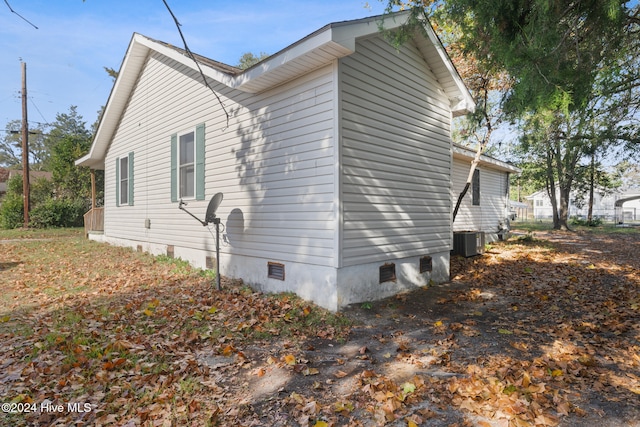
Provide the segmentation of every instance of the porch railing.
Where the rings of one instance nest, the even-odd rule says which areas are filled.
[[[84,219],[85,237],[91,232],[104,232],[104,210],[103,206],[98,208],[94,208],[84,214]]]

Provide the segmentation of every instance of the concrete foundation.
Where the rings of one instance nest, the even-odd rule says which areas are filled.
[[[267,293],[291,292],[318,305],[333,311],[337,311],[350,304],[379,300],[406,291],[427,285],[432,281],[439,283],[449,280],[449,251],[430,255],[431,259],[429,271],[420,272],[420,257],[401,258],[339,268],[298,263],[274,259],[251,257],[221,253],[220,268],[223,276],[236,279],[241,279],[255,290]],[[89,234],[90,239],[118,246],[128,247],[155,255],[166,255],[172,252],[174,257],[187,261],[196,268],[207,269],[207,257],[210,265],[215,265],[215,252],[204,250],[129,240],[110,237],[100,234]],[[395,267],[395,279],[381,282],[380,267],[384,265]],[[269,262],[279,263],[283,269],[283,279],[269,277]]]

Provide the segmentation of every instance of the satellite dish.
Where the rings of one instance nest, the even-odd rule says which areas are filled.
[[[216,218],[215,212],[221,203],[223,199],[223,193],[219,192],[213,196],[208,205],[206,212],[205,219],[205,223],[213,223]]]
[[[215,213],[223,199],[223,193],[218,192],[213,196],[208,205],[204,219],[203,221],[183,207],[188,204],[180,200],[179,205],[178,204],[179,209],[184,211],[198,221],[204,226],[206,226],[210,223],[215,224],[216,232],[216,275],[217,289],[221,291],[220,275],[220,271],[219,258],[220,260],[219,238],[221,219],[216,217]]]

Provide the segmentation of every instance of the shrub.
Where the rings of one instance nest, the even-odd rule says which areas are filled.
[[[86,210],[85,204],[82,200],[60,199],[55,199],[51,198],[39,204],[31,210],[30,219],[30,225],[37,228],[60,227],[78,227],[83,225],[83,215]]]
[[[35,179],[30,182],[30,200],[32,208],[33,208],[39,204],[45,202],[49,199],[54,196],[54,186],[53,182],[45,178],[40,177]]]
[[[15,194],[22,195],[23,191],[23,184],[22,175],[18,174],[16,174],[7,181],[7,186],[6,193],[9,194]]]
[[[602,225],[602,218],[598,217],[595,217],[591,220],[584,219],[577,217],[573,217],[571,220],[571,224],[574,225],[582,226],[595,227]]]
[[[7,193],[0,202],[0,228],[9,229],[20,228],[24,223],[24,204],[22,194]]]

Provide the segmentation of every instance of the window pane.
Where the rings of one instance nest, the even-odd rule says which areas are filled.
[[[120,188],[120,204],[128,204],[128,174],[129,176],[128,167],[128,157],[124,157],[120,159],[120,184],[119,182]]]
[[[128,157],[124,157],[120,159],[120,179],[125,178],[125,180],[128,176]]]
[[[480,172],[477,168],[474,172],[473,176],[472,185],[472,204],[475,205],[480,205],[480,176],[479,172]]]
[[[195,150],[194,143],[194,133],[192,132],[180,136],[180,141],[179,145],[180,147],[180,165],[192,163],[194,162],[194,154]]]
[[[128,179],[124,179],[120,181],[120,204],[127,204],[128,202]]]
[[[184,166],[180,168],[180,197],[185,198],[194,197],[195,172],[193,164],[188,166]]]

